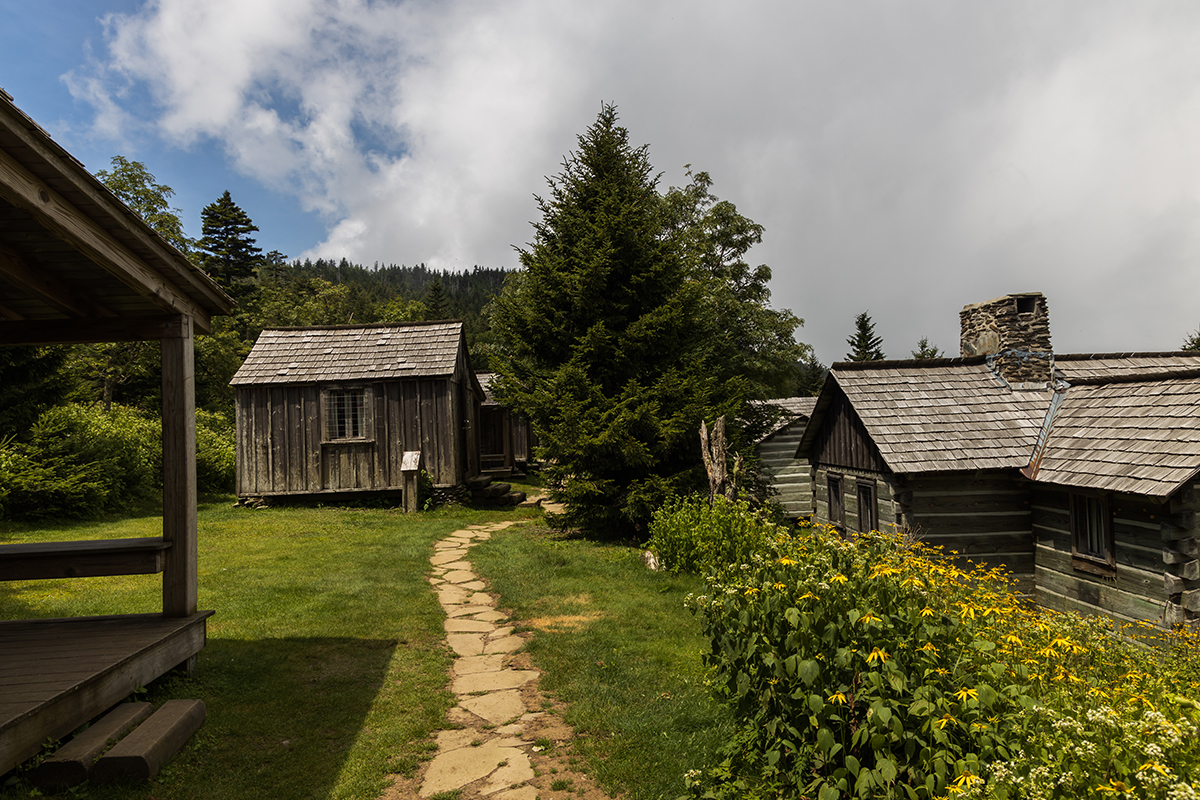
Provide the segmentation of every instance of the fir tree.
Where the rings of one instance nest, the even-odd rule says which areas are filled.
[[[498,374],[497,390],[508,403],[529,416],[538,433],[552,493],[567,504],[565,524],[609,537],[642,533],[651,513],[670,492],[698,488],[703,477],[696,437],[701,419],[742,413],[744,381],[719,381],[695,331],[695,321],[702,313],[702,284],[692,279],[675,241],[664,234],[663,205],[645,147],[632,148],[612,106],[605,106],[594,124],[578,140],[578,150],[565,159],[561,174],[549,180],[550,197],[537,199],[542,215],[530,248],[519,252],[524,271],[511,275],[490,316],[498,339],[492,365]]]
[[[256,246],[256,241],[250,234],[259,230],[253,223],[248,214],[235,203],[227,189],[218,200],[205,207],[202,212],[202,237],[196,244],[201,251],[201,264],[211,276],[227,289],[246,285],[253,281],[256,269],[260,264],[261,248]]]
[[[431,321],[449,319],[448,302],[444,290],[441,278],[437,277],[431,282],[425,295],[424,303],[426,310],[425,319]]]
[[[885,356],[882,350],[882,338],[875,334],[874,324],[868,312],[862,312],[855,317],[855,333],[846,340],[851,349],[845,356],[846,360],[853,362],[860,362],[878,360],[883,360]]]
[[[1189,334],[1185,339],[1180,348],[1183,351],[1200,351],[1200,328],[1198,330]]]
[[[916,350],[910,351],[913,359],[930,359],[944,357],[944,353],[937,347],[930,344],[927,337],[922,337],[918,342]]]

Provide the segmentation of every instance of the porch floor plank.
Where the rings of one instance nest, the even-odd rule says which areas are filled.
[[[36,754],[46,739],[60,739],[195,654],[205,645],[206,621],[214,612],[202,611],[187,618],[169,618],[159,614],[145,614],[37,620],[0,620],[0,775]]]

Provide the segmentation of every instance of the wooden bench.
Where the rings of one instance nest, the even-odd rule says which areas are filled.
[[[12,544],[0,545],[0,581],[30,580],[161,573],[164,569],[166,553],[172,544],[161,537]]]

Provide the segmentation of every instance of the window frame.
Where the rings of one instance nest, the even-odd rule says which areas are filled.
[[[369,386],[359,385],[339,385],[322,388],[322,410],[321,431],[323,444],[359,443],[373,441],[372,420],[372,395]],[[353,415],[353,421],[357,423],[358,433],[346,432],[347,424],[351,422],[351,416],[347,415],[343,423],[339,426],[337,416],[345,412],[335,409],[341,399],[356,396],[359,400],[359,404],[350,410],[358,412]],[[355,426],[350,424],[351,429]]]
[[[845,503],[843,486],[844,476],[839,473],[827,473],[826,477],[827,499],[829,523],[840,530],[845,530]],[[835,501],[838,514],[834,515]]]
[[[858,511],[858,531],[864,533],[879,529],[877,486],[874,480],[859,477],[856,481],[856,496]],[[869,497],[866,505],[868,521],[865,525],[863,517],[864,505],[863,500],[865,492]]]
[[[1105,577],[1116,577],[1115,544],[1111,506],[1108,495],[1098,492],[1071,491],[1068,498],[1072,553],[1072,565],[1074,569]]]

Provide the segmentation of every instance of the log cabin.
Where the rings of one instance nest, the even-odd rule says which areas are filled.
[[[0,544],[0,581],[31,580],[162,573],[162,613],[55,619],[13,619],[0,605],[0,775],[36,754],[47,739],[61,739],[178,665],[191,666],[205,643],[208,611],[198,610],[193,336],[210,331],[212,316],[230,313],[233,301],[210,279],[115,196],[0,90],[0,346],[159,340],[162,354],[162,417],[163,505],[162,536],[136,539]]]
[[[779,408],[779,418],[769,431],[756,443],[754,451],[759,463],[760,474],[769,488],[771,499],[779,504],[787,518],[794,519],[811,516],[813,510],[811,468],[807,459],[796,458],[796,450],[816,402],[815,396],[772,399],[765,403]]]
[[[1053,354],[1047,305],[1041,293],[1023,293],[965,307],[960,315],[962,338],[960,358],[834,364],[796,452],[813,466],[814,518],[849,530],[901,528],[972,561],[1005,566],[1045,606],[1126,620],[1152,620],[1169,625],[1200,618],[1200,538],[1195,512],[1200,503],[1200,353]]]
[[[479,418],[484,392],[470,366],[461,321],[265,329],[231,382],[236,389],[237,493],[244,498],[301,495],[368,493],[403,494],[403,464],[405,452],[419,452],[439,501],[465,499],[467,481],[480,473]]]

